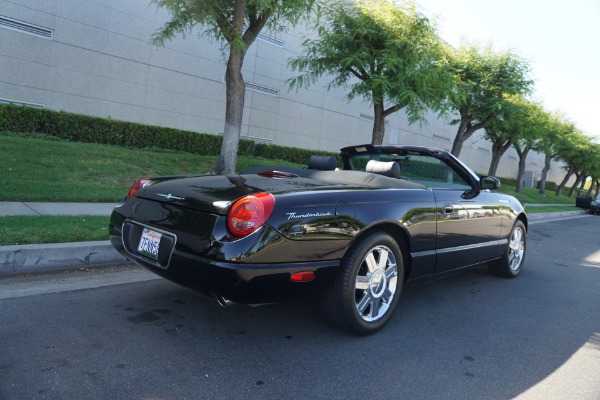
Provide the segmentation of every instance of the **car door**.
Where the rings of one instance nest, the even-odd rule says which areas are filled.
[[[496,195],[489,191],[482,190],[479,178],[454,156],[442,151],[414,151],[394,160],[400,164],[402,177],[424,185],[430,189],[435,197],[436,217],[436,263],[435,272],[438,273],[482,262],[501,255],[502,247],[498,241],[502,225],[502,216],[500,212],[500,203]]]
[[[483,262],[499,256],[503,250],[498,240],[502,225],[502,218],[500,211],[498,198],[494,193],[485,191],[470,193],[462,188],[432,188],[436,199],[437,215],[437,254],[436,273],[442,272]]]

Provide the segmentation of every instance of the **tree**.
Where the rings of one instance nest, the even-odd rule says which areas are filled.
[[[446,57],[432,23],[418,11],[412,3],[396,3],[385,0],[358,0],[333,2],[323,9],[323,17],[317,25],[318,38],[305,40],[303,54],[289,61],[293,71],[301,71],[302,75],[289,80],[290,88],[306,87],[325,75],[332,77],[327,89],[340,87],[349,88],[348,101],[360,96],[373,105],[374,121],[371,144],[381,144],[385,133],[385,118],[396,111],[405,110],[410,123],[424,120],[424,114],[427,110],[444,111],[446,97],[453,87],[453,77],[445,65]]]
[[[588,177],[592,178],[595,173],[596,175],[598,168],[598,163],[600,160],[600,145],[594,142],[595,139],[586,136],[587,141],[585,145],[585,152],[581,154],[577,157],[578,162],[576,165],[576,180],[569,191],[567,196],[572,197],[577,189],[583,190]]]
[[[576,126],[559,114],[554,113],[549,116],[548,126],[546,134],[542,137],[538,143],[537,150],[545,155],[544,167],[543,167],[540,179],[539,188],[539,195],[545,195],[546,183],[548,171],[550,170],[552,160],[556,159],[561,153],[561,149],[565,147],[565,145],[576,132]]]
[[[585,163],[586,154],[588,153],[591,142],[590,138],[586,136],[579,130],[578,130],[572,134],[559,150],[558,160],[559,159],[567,164],[567,172],[562,182],[557,187],[555,192],[557,196],[561,196],[565,186],[574,173],[577,175],[583,169],[582,167]]]
[[[523,181],[526,165],[526,159],[530,151],[537,147],[539,140],[546,134],[549,119],[549,115],[540,104],[525,99],[520,96],[512,100],[517,105],[517,110],[514,115],[514,119],[518,121],[517,135],[513,143],[513,146],[517,152],[519,158],[516,188],[516,193],[521,193],[523,188]]]
[[[452,121],[459,124],[452,148],[452,154],[459,156],[465,141],[471,137],[477,130],[485,128],[502,112],[503,98],[507,95],[526,95],[531,89],[533,82],[526,77],[530,67],[526,60],[509,51],[494,53],[490,47],[480,49],[473,45],[462,45],[457,51],[450,51],[453,69],[457,84],[450,97],[451,106],[459,113],[459,119]]]
[[[226,110],[223,140],[218,165],[213,170],[217,173],[232,173],[235,169],[242,122],[245,91],[245,85],[241,70],[247,50],[264,27],[279,31],[284,30],[287,22],[294,24],[304,17],[308,17],[315,4],[315,0],[151,0],[152,3],[165,8],[169,11],[171,19],[154,35],[154,43],[162,45],[179,33],[186,34],[197,28],[205,35],[223,42],[229,51],[225,76],[226,80]]]
[[[513,141],[513,135],[511,135],[512,131],[510,125],[510,114],[506,110],[491,122],[485,130],[484,138],[492,143],[492,155],[490,165],[488,172],[488,176],[495,176],[499,165],[500,159],[509,148],[512,147]]]

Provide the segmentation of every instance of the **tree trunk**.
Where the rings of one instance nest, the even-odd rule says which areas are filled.
[[[500,160],[503,155],[512,145],[512,141],[509,140],[503,143],[499,141],[493,142],[492,151],[492,157],[490,165],[488,172],[488,176],[495,176],[499,165]]]
[[[600,181],[596,179],[595,181],[596,185],[596,188],[594,197],[597,197],[600,192]]]
[[[587,177],[589,176],[585,175],[584,175],[581,181],[580,185],[579,190],[583,190],[585,186],[586,180],[587,182]]]
[[[465,135],[468,125],[468,120],[461,115],[461,121],[458,128],[453,144],[452,148],[451,153],[457,157],[459,156],[463,146],[466,139]]]
[[[223,173],[234,173],[236,164],[243,117],[243,113],[245,92],[245,83],[241,71],[244,59],[245,50],[232,46],[230,49],[230,54],[227,65],[226,74],[226,107],[224,132],[221,149],[219,162],[213,172],[220,174]]]
[[[477,123],[473,125],[471,119],[468,114],[468,110],[464,109],[459,110],[461,118],[461,121],[454,140],[451,153],[457,157],[459,156],[465,141],[469,139],[477,130],[485,128],[493,121],[494,116],[490,115],[483,121]]]
[[[242,123],[245,93],[245,85],[242,73],[242,67],[247,49],[253,42],[257,33],[250,31],[244,39],[244,22],[248,4],[246,0],[235,0],[234,5],[232,25],[233,32],[224,33],[229,43],[229,56],[226,71],[226,104],[224,133],[221,148],[219,161],[213,172],[220,174],[234,173],[236,164]],[[255,27],[259,32],[261,27]],[[242,41],[243,45],[237,42]]]
[[[546,154],[545,157],[545,163],[541,175],[539,193],[541,195],[545,195],[545,189],[547,177],[547,174],[551,166],[551,161],[552,159],[551,155]]]
[[[518,148],[517,150],[519,157],[518,170],[516,186],[516,193],[521,193],[523,188],[523,179],[525,171],[526,165],[526,160],[528,153],[530,150],[530,146],[528,146],[521,152]]]
[[[592,178],[590,182],[590,185],[588,190],[586,194],[588,196],[592,196],[593,188],[594,190],[595,182],[593,178]]]
[[[568,197],[572,197],[574,193],[581,181],[584,176],[583,172],[578,174],[576,173],[576,180],[572,186],[569,190],[568,195]]]
[[[569,167],[569,169],[563,180],[556,189],[555,194],[559,197],[561,196],[563,191],[566,184],[573,174],[574,173],[574,169],[573,167]]]
[[[385,132],[385,128],[384,105],[382,104],[374,104],[374,121],[372,135],[372,139],[371,144],[376,145],[382,145]]]

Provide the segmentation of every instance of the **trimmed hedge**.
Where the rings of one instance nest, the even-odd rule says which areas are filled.
[[[39,108],[2,104],[0,108],[0,130],[24,133],[41,133],[77,142],[107,144],[126,147],[141,148],[159,148],[187,152],[200,155],[220,155],[222,136],[207,134],[110,119]],[[262,157],[269,159],[281,159],[306,165],[310,155],[338,155],[335,153],[256,143],[250,140],[241,139],[239,143],[238,155]]]

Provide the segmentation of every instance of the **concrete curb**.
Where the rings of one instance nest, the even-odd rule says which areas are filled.
[[[0,276],[6,275],[65,269],[72,269],[109,264],[117,264],[126,262],[122,256],[113,248],[109,241],[92,241],[86,242],[51,244],[18,245],[12,246],[0,246]]]
[[[565,211],[559,212],[537,213],[533,213],[527,214],[529,221],[538,221],[547,219],[564,218],[572,217],[586,214],[590,213],[586,210],[578,210],[576,211]]]
[[[118,264],[127,262],[112,246],[109,241],[94,241],[90,242],[64,243],[60,244],[42,244],[7,246],[0,246],[0,277],[7,275],[66,269],[73,269],[111,264]],[[538,223],[580,216],[588,212],[584,210],[570,211],[546,213],[533,213],[528,215],[529,221]]]

